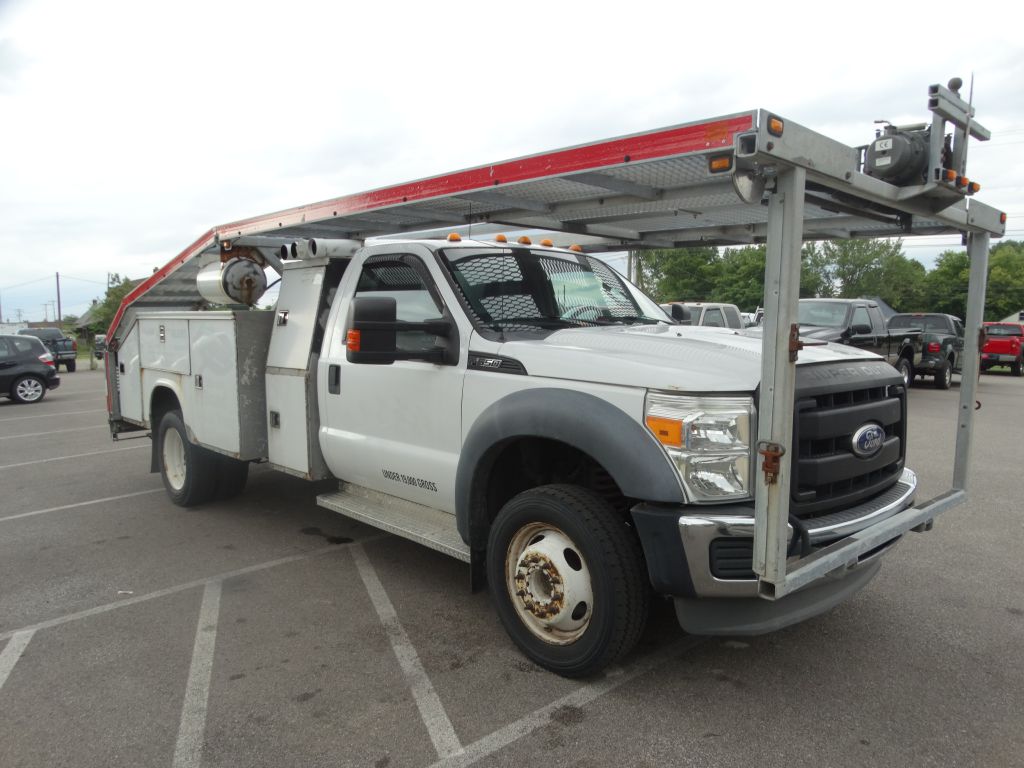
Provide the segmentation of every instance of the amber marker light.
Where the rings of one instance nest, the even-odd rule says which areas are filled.
[[[544,247],[553,247],[553,241],[550,239],[546,238],[541,240],[539,244]]]
[[[955,182],[957,178],[957,175],[955,171],[951,169],[944,169],[942,172],[942,180],[949,182]]]
[[[448,234],[447,241],[452,242],[460,242],[462,238],[458,233],[454,232]]]
[[[970,184],[968,177],[958,176],[956,180],[956,185],[961,188],[966,188]]]
[[[508,241],[506,235],[502,234],[497,234],[495,237],[495,242],[502,243],[507,243]]]
[[[731,170],[732,166],[732,155],[720,155],[722,156],[712,157],[709,161],[709,168],[710,172],[715,173],[725,172]]]
[[[784,130],[784,124],[783,120],[777,117],[771,116],[768,120],[768,132],[777,137],[781,137]]]
[[[968,190],[972,195],[980,191],[981,187],[980,183],[975,182],[971,182],[968,186]]]
[[[571,245],[570,245],[568,250],[579,253],[583,253],[583,247],[578,244],[573,244]]]
[[[346,342],[347,351],[359,352],[361,348],[361,332],[358,330],[352,329],[347,331]]]
[[[517,243],[523,245],[531,245],[532,243],[531,239],[527,236],[523,235],[525,236],[521,236],[517,239]]]
[[[654,416],[647,416],[646,421],[647,426],[659,441],[664,445],[674,447],[682,447],[682,422],[678,420]]]

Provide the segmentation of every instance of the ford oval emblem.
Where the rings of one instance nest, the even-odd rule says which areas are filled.
[[[852,450],[855,455],[861,458],[868,458],[875,455],[880,451],[884,441],[885,433],[882,427],[875,423],[868,423],[857,429],[852,438]]]

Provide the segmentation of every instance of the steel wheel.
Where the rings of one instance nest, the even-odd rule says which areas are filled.
[[[544,668],[566,677],[581,677],[595,673],[625,655],[638,641],[647,617],[650,589],[639,541],[622,517],[606,500],[584,487],[556,484],[526,490],[509,500],[496,516],[488,535],[486,571],[498,615],[509,636],[526,656]]]
[[[22,403],[31,403],[36,402],[42,399],[45,393],[46,389],[44,382],[33,376],[26,376],[16,381],[12,390],[12,394],[15,400]]]
[[[159,455],[159,464],[164,485],[170,499],[179,506],[188,507],[207,502],[215,496],[220,463],[217,455],[189,441],[188,432],[178,410],[168,412],[162,417],[154,445]]]
[[[165,478],[173,490],[179,492],[184,488],[187,474],[184,443],[178,431],[173,429],[167,429],[163,434],[162,459]]]
[[[544,523],[532,523],[522,527],[511,539],[506,556],[506,588],[513,597],[513,605],[519,617],[530,632],[544,642],[556,645],[565,645],[578,639],[588,629],[593,609],[593,591],[589,569],[577,545],[560,529]]]

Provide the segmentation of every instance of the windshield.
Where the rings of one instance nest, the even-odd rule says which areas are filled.
[[[948,331],[950,327],[946,320],[940,317],[926,316],[896,315],[889,320],[889,327],[895,329],[922,329],[926,331],[940,333]]]
[[[810,301],[800,300],[798,307],[798,321],[800,325],[816,326],[836,328],[844,327],[848,305],[844,303],[824,301]]]
[[[524,248],[506,250],[484,249],[448,249],[442,254],[476,321],[483,327],[497,331],[533,331],[598,325],[670,322],[668,316],[651,300],[622,278],[604,262],[584,254],[572,255],[531,251]]]
[[[995,325],[986,325],[985,332],[990,336],[1022,336],[1022,328],[1020,325],[1002,324],[997,324]]]

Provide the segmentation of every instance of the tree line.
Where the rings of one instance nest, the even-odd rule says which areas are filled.
[[[879,297],[900,312],[942,312],[964,317],[970,264],[965,250],[949,249],[940,254],[930,272],[920,262],[904,255],[902,241],[861,239],[804,243],[802,247],[800,297]],[[749,312],[763,303],[765,245],[754,245],[736,248],[705,247],[643,251],[633,255],[640,261],[636,276],[639,286],[659,301],[710,301],[732,303]],[[998,320],[1024,309],[1024,242],[1008,240],[992,246],[989,258],[985,320]]]

